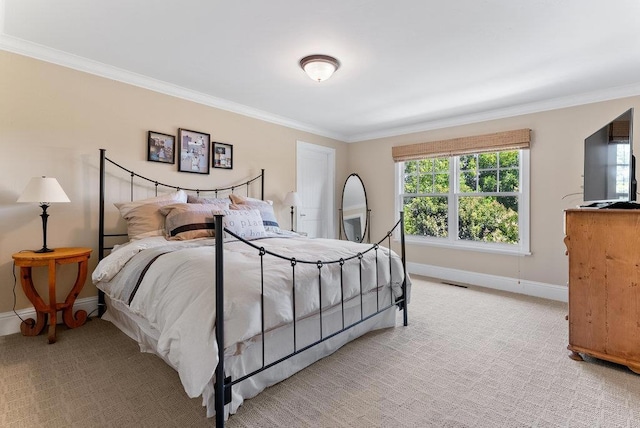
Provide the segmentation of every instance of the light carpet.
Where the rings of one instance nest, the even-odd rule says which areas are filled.
[[[473,287],[461,288],[414,276],[408,327],[398,327],[370,333],[248,401],[227,422],[228,428],[241,427],[640,427],[640,377],[622,366],[590,358],[580,363],[567,358],[567,304]],[[25,337],[17,334],[0,338],[0,427],[187,427],[214,426],[214,419],[207,419],[200,399],[188,399],[175,372],[155,355],[140,353],[137,345],[108,322],[94,319],[74,331],[58,326],[58,343],[48,346],[45,336]]]

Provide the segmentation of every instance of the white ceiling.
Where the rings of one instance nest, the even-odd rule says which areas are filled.
[[[0,48],[5,49],[292,127],[351,142],[627,96],[640,94],[640,1],[636,0],[331,0],[316,1],[284,0],[181,0],[1,0]],[[338,58],[342,66],[330,80],[318,84],[307,77],[297,63],[308,54],[328,54]]]

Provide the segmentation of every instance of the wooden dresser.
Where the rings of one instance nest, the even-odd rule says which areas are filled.
[[[566,235],[564,240],[569,258],[569,348],[572,359],[583,360],[579,353],[628,366],[633,371],[640,374],[640,210],[626,209],[574,209],[565,211],[565,223]]]

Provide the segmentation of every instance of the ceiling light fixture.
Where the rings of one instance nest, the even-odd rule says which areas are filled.
[[[304,57],[300,61],[300,66],[312,80],[319,82],[329,79],[340,66],[340,64],[338,60],[330,56],[317,54]]]

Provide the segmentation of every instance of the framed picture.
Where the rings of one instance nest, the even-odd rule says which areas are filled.
[[[232,169],[233,165],[233,146],[229,144],[214,142],[213,145],[213,162],[212,167],[217,168]]]
[[[210,152],[210,134],[203,133],[184,129],[179,129],[178,134],[178,139],[180,147],[180,155],[178,159],[178,171],[183,172],[187,172],[203,174],[209,174]]]
[[[147,160],[150,161],[174,164],[175,162],[175,157],[174,153],[175,149],[175,136],[152,131],[148,131],[148,155]]]

